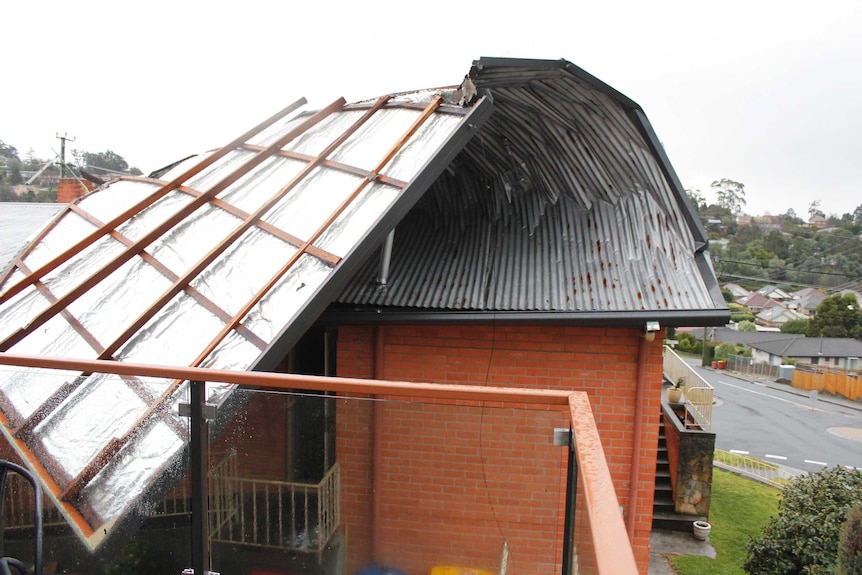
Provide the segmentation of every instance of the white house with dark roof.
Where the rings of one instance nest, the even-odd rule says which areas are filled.
[[[847,369],[859,369],[862,352],[862,342],[851,338],[801,338],[782,338],[769,341],[751,342],[746,344],[753,349],[752,358],[755,362],[773,365],[782,365],[785,358],[790,358],[803,363]]]

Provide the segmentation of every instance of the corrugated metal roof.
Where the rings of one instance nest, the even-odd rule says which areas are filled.
[[[340,304],[389,308],[510,312],[603,312],[607,313],[713,311],[715,316],[705,323],[723,323],[727,311],[704,250],[705,234],[641,110],[632,101],[565,61],[480,60],[469,75],[479,92],[494,101],[493,115],[397,229],[387,287],[377,284],[378,260],[371,260],[337,299]]]

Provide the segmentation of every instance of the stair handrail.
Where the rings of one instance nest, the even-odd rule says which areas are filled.
[[[696,426],[705,431],[711,431],[712,413],[712,407],[714,399],[714,388],[694,369],[668,346],[666,344],[663,355],[663,367],[664,377],[672,383],[683,380],[682,386],[686,411],[692,416],[692,426]]]

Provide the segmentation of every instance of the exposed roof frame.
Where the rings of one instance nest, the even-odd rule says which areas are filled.
[[[3,303],[68,260],[88,247],[123,223],[129,220],[140,212],[231,152],[247,140],[259,133],[304,105],[306,100],[301,98],[238,137],[206,158],[199,162],[143,200],[131,206],[103,226],[80,240],[75,244],[28,275],[22,280],[0,293],[0,303]],[[56,217],[54,223],[61,218]]]
[[[222,330],[193,362],[193,366],[199,366],[228,334],[237,327],[250,310],[267,294],[272,287],[299,259],[363,190],[371,183],[377,179],[377,175],[442,103],[442,98],[438,96],[427,105],[424,111],[386,153],[372,170],[366,174],[356,188],[328,217],[311,236],[304,240],[297,251],[242,309],[226,322]],[[63,501],[74,499],[82,488],[86,486],[124,445],[129,442],[151,417],[164,414],[165,403],[184,380],[177,379],[165,389],[159,397],[145,400],[149,407],[124,436],[115,439],[105,446],[77,476],[68,481],[57,496]],[[102,352],[99,359],[106,359],[174,295],[214,259],[214,252],[222,251],[248,227],[254,224],[267,210],[271,204],[266,205],[248,217],[243,224],[180,278],[120,336]],[[371,116],[388,102],[389,96],[380,99],[367,109],[365,114],[305,166],[289,183],[282,187],[273,199],[272,204],[290,190],[330,155]],[[39,418],[44,419],[50,411],[49,404],[55,406],[61,403],[52,398],[39,409]],[[66,397],[75,387],[73,383],[62,388],[62,392]],[[47,468],[56,470],[58,466],[47,462]],[[284,142],[280,141],[273,145],[283,146]]]
[[[466,117],[460,128],[445,142],[434,156],[402,192],[397,203],[378,221],[363,239],[359,241],[333,272],[331,279],[310,298],[297,313],[292,322],[275,337],[271,346],[254,361],[252,370],[269,371],[275,368],[281,360],[317,320],[373,252],[377,250],[387,235],[404,217],[469,141],[478,133],[493,111],[493,100],[483,96],[463,111]],[[362,107],[353,105],[348,108]],[[452,108],[445,108],[447,113]]]
[[[141,253],[168,230],[179,224],[189,215],[268,158],[284,145],[345,104],[343,100],[338,100],[332,104],[308,118],[304,122],[252,157],[201,195],[179,210],[160,225],[154,228],[88,278],[59,299],[30,321],[27,326],[20,328],[0,343],[0,351],[6,351],[42,325],[124,264]],[[60,256],[65,262],[70,256],[71,249]],[[179,185],[176,180],[167,186],[171,191]],[[29,276],[20,284],[33,284]],[[100,230],[100,237],[115,227],[111,225],[109,230]],[[163,188],[151,197],[158,196],[162,193]],[[208,164],[210,157],[199,163]],[[193,167],[188,172],[196,171]],[[225,149],[220,149],[218,155]]]
[[[302,240],[262,220],[258,219],[254,224],[258,228],[296,247],[302,246]],[[240,219],[244,220],[250,217],[250,214],[239,208],[218,198],[213,198],[209,203]],[[307,249],[307,253],[333,266],[340,261],[339,257],[315,246],[311,246]],[[120,176],[119,181],[133,181],[163,185],[167,182],[158,179],[134,176]],[[181,186],[176,189],[193,197],[199,197],[204,192],[185,186]],[[312,158],[308,156],[302,156],[301,161],[311,162]],[[251,150],[252,146],[243,146],[243,147]]]

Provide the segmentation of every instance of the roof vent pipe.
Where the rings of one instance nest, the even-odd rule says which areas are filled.
[[[395,230],[393,229],[387,236],[382,247],[382,251],[380,261],[380,266],[377,281],[378,285],[382,286],[386,286],[388,282],[388,278],[391,259],[392,250],[394,239]]]

